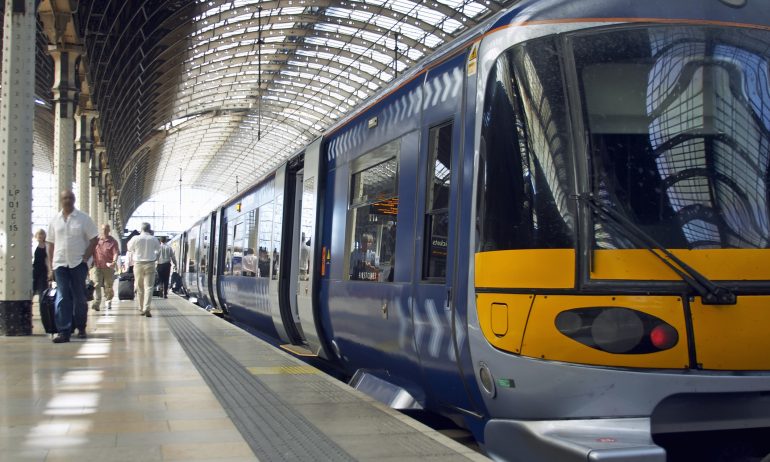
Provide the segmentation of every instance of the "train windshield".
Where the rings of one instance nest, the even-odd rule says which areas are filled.
[[[664,247],[682,249],[740,248],[747,249],[767,248],[770,244],[770,48],[770,32],[751,29],[665,26],[606,31],[575,36],[572,41],[576,71],[588,137],[591,175],[590,186],[596,200],[606,207],[621,213]],[[639,246],[598,216],[594,216],[594,242],[597,249],[630,249]]]

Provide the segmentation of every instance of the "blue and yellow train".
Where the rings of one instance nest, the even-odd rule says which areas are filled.
[[[522,0],[425,61],[274,171],[197,223],[179,241],[186,290],[201,304],[344,367],[356,385],[395,407],[432,409],[466,425],[493,458],[518,461],[667,460],[657,435],[699,431],[770,428],[770,36],[770,10],[766,0]]]

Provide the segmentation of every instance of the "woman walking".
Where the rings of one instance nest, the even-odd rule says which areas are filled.
[[[41,297],[43,296],[43,292],[48,288],[48,274],[49,276],[46,242],[46,232],[42,229],[40,229],[35,233],[36,245],[34,249],[33,264],[33,295],[36,294]]]

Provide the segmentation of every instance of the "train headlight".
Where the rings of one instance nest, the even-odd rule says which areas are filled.
[[[610,307],[592,307],[590,308],[580,308],[564,311],[558,314],[555,320],[555,327],[564,335],[589,347],[615,354],[640,354],[651,353],[672,348],[678,343],[678,333],[675,328],[661,319],[647,313],[628,308]]]

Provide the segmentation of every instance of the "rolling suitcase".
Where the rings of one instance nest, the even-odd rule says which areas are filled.
[[[119,300],[134,300],[134,275],[131,273],[122,274],[119,278],[118,287],[118,296]]]
[[[163,293],[162,292],[162,284],[160,280],[159,274],[156,270],[155,274],[153,296],[158,297],[162,297]]]
[[[57,292],[55,287],[48,287],[42,294],[40,298],[40,313],[41,319],[45,332],[49,334],[54,334],[58,333],[55,321],[55,301]]]
[[[173,272],[171,276],[171,281],[170,285],[173,292],[176,293],[181,293],[182,291],[182,280],[180,274],[176,272]]]
[[[95,282],[87,278],[85,286],[86,290],[86,300],[89,302],[94,300],[95,286]]]

